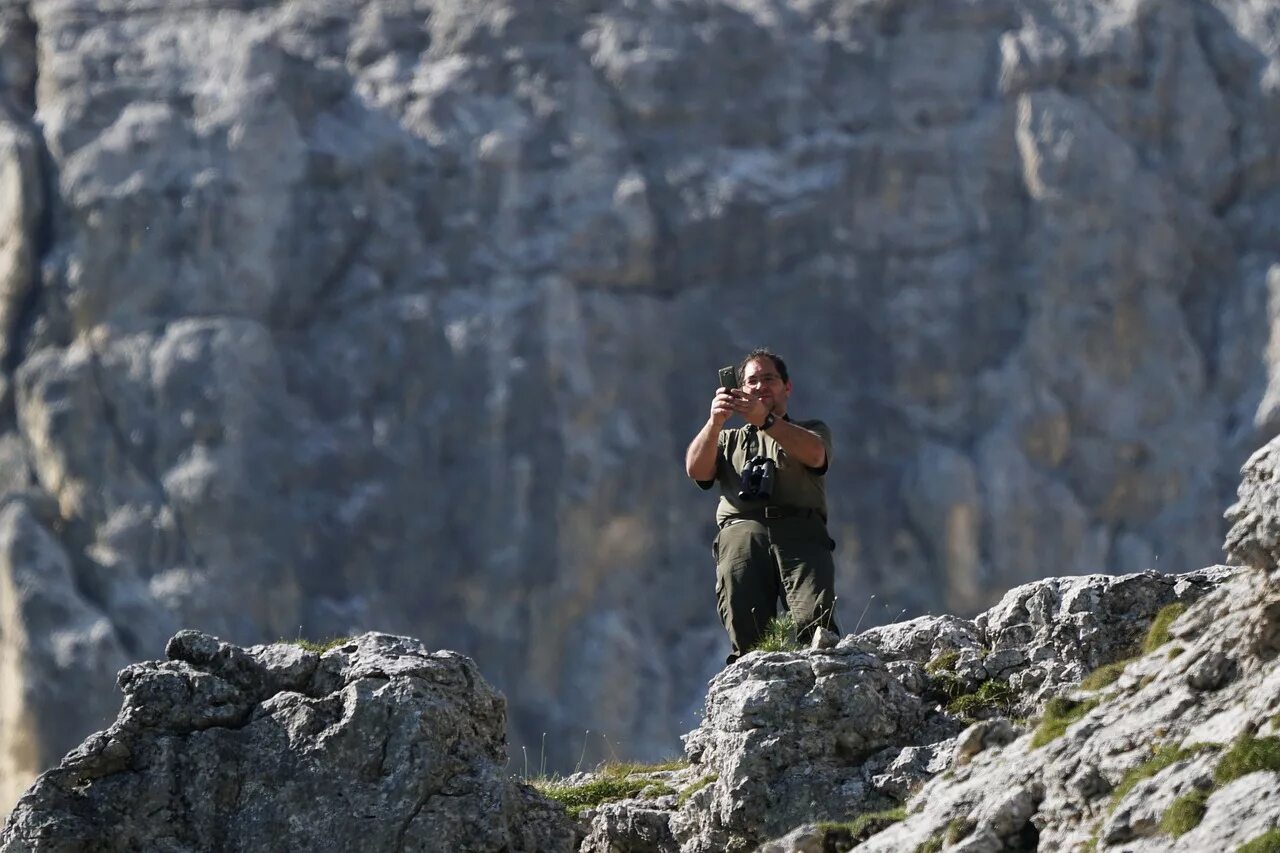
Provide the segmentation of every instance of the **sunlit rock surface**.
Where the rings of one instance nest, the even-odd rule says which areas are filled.
[[[385,630],[468,653],[511,701],[511,740],[563,769],[610,752],[654,759],[677,749],[725,652],[712,601],[709,500],[683,480],[680,453],[706,414],[715,368],[762,342],[791,358],[795,414],[825,418],[836,436],[829,486],[844,630],[868,626],[942,611],[970,618],[1010,588],[1042,577],[1148,570],[1179,573],[1219,562],[1225,507],[1240,463],[1280,425],[1280,346],[1270,331],[1280,279],[1279,26],[1269,2],[784,0],[547,4],[492,0],[146,3],[121,0],[0,0],[0,708],[0,792],[5,803],[115,712],[112,673],[127,661],[156,657],[176,630],[194,626],[240,644]]]
[[[321,655],[286,643],[243,649],[188,630],[170,641],[167,660],[132,665],[119,675],[125,702],[113,726],[90,737],[34,785],[15,807],[0,842],[3,851],[232,850],[386,851],[467,850],[512,853],[569,853],[575,846],[574,829],[562,808],[506,774],[504,702],[467,658],[452,652],[431,652],[409,639],[368,633]]]

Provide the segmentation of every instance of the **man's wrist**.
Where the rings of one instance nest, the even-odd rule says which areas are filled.
[[[766,431],[776,424],[777,420],[776,416],[771,412],[767,412],[765,417],[758,428],[762,431]]]

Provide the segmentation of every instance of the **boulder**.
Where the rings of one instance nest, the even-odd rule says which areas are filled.
[[[576,834],[563,809],[507,775],[504,701],[466,657],[449,651],[430,651],[414,640],[371,632],[320,654],[288,643],[241,648],[198,632],[183,631],[168,642],[168,660],[130,665],[118,675],[125,702],[114,725],[93,735],[37,780],[10,814],[0,845],[5,853],[24,851],[219,850],[398,851],[469,850],[549,853],[576,849]]]

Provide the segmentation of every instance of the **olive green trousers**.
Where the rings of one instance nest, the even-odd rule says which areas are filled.
[[[731,663],[756,645],[765,629],[778,612],[779,600],[792,615],[801,642],[807,644],[818,627],[839,631],[834,619],[834,577],[833,544],[822,521],[816,518],[787,518],[763,521],[745,519],[732,521],[720,530],[713,544],[717,567],[716,594],[719,614],[733,648],[725,663]]]

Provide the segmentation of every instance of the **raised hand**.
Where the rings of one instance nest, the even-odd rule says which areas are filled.
[[[723,387],[719,387],[712,403],[710,413],[711,421],[718,427],[722,427],[729,417],[736,413],[736,401],[732,392]]]
[[[736,396],[734,408],[735,412],[742,415],[747,422],[755,426],[762,424],[768,415],[769,409],[762,400],[739,390],[734,392]]]

